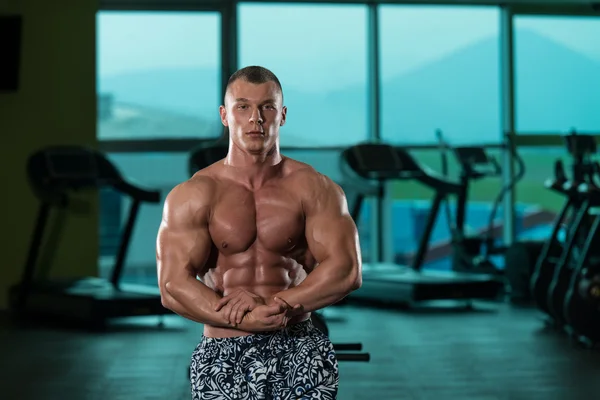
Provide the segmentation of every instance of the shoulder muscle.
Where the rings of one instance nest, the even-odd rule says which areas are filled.
[[[348,208],[345,195],[341,187],[326,175],[322,174],[311,168],[307,168],[299,171],[297,185],[305,212],[309,215],[317,213],[326,212],[332,216],[339,215],[339,216],[348,214]]]
[[[163,226],[168,226],[174,228],[193,225],[198,225],[207,222],[210,210],[215,183],[211,178],[203,176],[197,176],[174,187],[168,195],[165,200],[162,219]]]

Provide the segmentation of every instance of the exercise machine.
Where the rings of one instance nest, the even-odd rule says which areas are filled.
[[[110,319],[122,317],[160,315],[171,313],[162,306],[158,288],[140,285],[124,284],[121,279],[129,245],[138,212],[142,203],[158,204],[160,200],[160,191],[147,190],[126,181],[115,166],[101,152],[78,146],[56,146],[42,149],[30,155],[27,165],[27,177],[32,190],[40,203],[38,214],[27,257],[20,282],[9,289],[9,304],[17,317],[48,317],[54,320],[94,329],[103,327]],[[87,190],[98,190],[102,188],[110,188],[131,199],[131,207],[122,235],[110,279],[94,277],[76,277],[69,279],[52,279],[37,276],[36,271],[48,224],[53,209],[68,207],[72,193]]]
[[[468,198],[472,182],[486,178],[500,177],[502,173],[501,167],[494,157],[490,156],[483,146],[459,146],[453,147],[445,142],[440,131],[436,131],[436,135],[441,146],[442,168],[442,175],[448,177],[448,158],[446,153],[449,149],[454,155],[460,167],[460,185],[463,189],[456,198],[456,218],[452,218],[449,204],[446,200],[446,216],[451,233],[453,250],[452,269],[459,272],[498,274],[503,272],[492,262],[491,257],[505,254],[507,246],[499,245],[494,235],[494,223],[499,207],[506,195],[523,177],[525,173],[525,166],[523,161],[512,144],[509,136],[507,136],[507,147],[517,164],[517,171],[513,179],[503,186],[493,202],[485,234],[479,235],[468,235],[465,231]]]
[[[582,198],[578,193],[577,187],[579,183],[587,179],[592,172],[588,154],[594,153],[595,145],[593,137],[572,132],[564,137],[566,149],[572,161],[571,170],[572,180],[568,179],[563,161],[559,159],[555,161],[553,176],[544,182],[544,187],[551,192],[557,193],[564,197],[565,201],[554,221],[550,235],[544,240],[531,239],[515,241],[508,247],[505,258],[507,280],[510,288],[509,299],[513,304],[524,305],[534,304],[546,311],[546,294],[553,277],[552,266],[558,262],[564,247],[562,236],[567,232],[571,232],[578,210],[582,203]]]
[[[566,196],[567,200],[559,214],[555,220],[551,235],[545,243],[537,260],[530,282],[530,289],[534,303],[545,317],[546,321],[560,327],[564,326],[563,304],[573,270],[573,262],[580,258],[580,250],[590,230],[591,221],[590,210],[593,205],[591,197],[581,188],[589,188],[594,186],[593,182],[597,167],[596,163],[592,161],[591,157],[596,151],[596,145],[593,136],[572,134],[564,137],[568,152],[573,159],[571,180],[564,179],[563,185],[558,185],[551,181],[546,184],[549,189],[558,191]],[[559,234],[563,231],[567,234],[563,244],[561,240]]]
[[[577,193],[569,182],[561,159],[555,161],[553,176],[544,182],[544,186],[547,190],[564,196],[566,200],[555,220],[549,237],[545,240],[521,240],[513,242],[507,249],[505,255],[505,275],[509,288],[508,298],[513,305],[529,305],[533,301],[531,282],[539,258],[550,261],[560,256],[562,245],[559,240],[560,233],[564,231],[564,223],[568,221],[578,201]],[[540,284],[536,283],[536,288],[549,285],[549,281]],[[545,279],[539,276],[534,279]]]
[[[600,342],[600,214],[596,213],[580,252],[572,261],[570,274],[564,274],[563,279],[567,280],[561,307],[555,311],[560,313],[566,329],[569,334],[576,339],[588,345],[593,345]],[[600,187],[589,184],[584,184],[579,187],[580,194],[588,199],[592,207],[600,207]],[[555,299],[562,294],[562,288],[555,292]]]
[[[207,167],[220,160],[224,159],[227,155],[228,147],[226,142],[218,141],[204,143],[195,148],[191,153],[189,159],[190,176],[199,170]],[[351,361],[366,362],[370,361],[370,353],[362,353],[363,348],[362,343],[333,343],[338,361]],[[329,330],[325,318],[318,312],[311,312],[311,319],[315,327],[327,335],[329,335]],[[362,352],[358,353],[350,353],[348,352]]]
[[[435,174],[419,164],[405,149],[382,143],[365,143],[352,146],[341,152],[340,167],[346,181],[352,182],[361,180],[367,184],[375,184],[378,189],[376,197],[385,198],[385,182],[405,180],[413,180],[435,191],[431,209],[412,264],[408,266],[391,263],[363,263],[363,286],[348,297],[353,300],[397,305],[406,307],[418,303],[437,300],[475,300],[497,300],[504,291],[504,283],[499,277],[488,274],[476,274],[453,271],[435,271],[423,269],[425,257],[428,250],[431,234],[438,215],[441,204],[450,196],[460,196],[465,190],[462,183],[453,182]],[[354,219],[358,221],[362,202],[370,193],[361,193],[351,212]],[[356,188],[360,184],[352,183]]]
[[[597,152],[595,139],[591,136],[570,135],[566,137],[569,150],[576,162],[573,177],[576,183],[577,194],[581,201],[567,245],[563,252],[559,261],[555,266],[553,276],[548,288],[547,299],[547,307],[554,323],[563,327],[566,323],[563,307],[565,299],[575,268],[581,257],[581,253],[586,241],[590,240],[594,243],[598,244],[594,237],[590,237],[594,216],[593,208],[599,206],[596,186],[594,180],[598,172],[598,164],[592,160],[592,155]]]

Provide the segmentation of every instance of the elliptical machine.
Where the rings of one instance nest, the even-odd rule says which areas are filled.
[[[563,311],[563,304],[573,273],[575,263],[582,258],[582,250],[589,235],[593,219],[591,208],[596,206],[596,197],[597,187],[594,182],[594,178],[598,171],[598,164],[592,160],[592,155],[597,151],[593,136],[572,134],[564,136],[569,154],[573,157],[572,174],[572,180],[566,182],[562,188],[567,200],[555,221],[551,236],[547,239],[537,260],[531,277],[530,284],[531,295],[536,306],[543,314],[545,320],[550,323],[559,327],[563,327],[566,321]],[[561,241],[560,234],[564,230],[566,234],[565,240]]]
[[[503,273],[491,259],[494,256],[505,254],[507,247],[500,245],[495,237],[494,221],[499,207],[505,196],[523,177],[525,173],[525,167],[524,162],[518,153],[509,135],[505,138],[505,149],[511,153],[517,162],[517,172],[514,178],[501,189],[493,203],[485,233],[478,235],[469,235],[465,230],[467,207],[470,186],[474,181],[486,178],[501,176],[502,170],[497,160],[486,152],[485,148],[481,146],[450,146],[443,138],[442,132],[438,130],[436,134],[440,147],[442,166],[442,174],[448,177],[449,171],[447,151],[452,151],[460,167],[460,182],[463,189],[462,193],[458,196],[456,206],[456,215],[453,220],[449,202],[445,201],[445,212],[451,234],[452,245],[453,249],[452,269],[457,272],[478,273],[499,275]]]
[[[544,186],[547,190],[560,194],[565,197],[565,201],[561,209],[555,217],[550,235],[542,240],[531,240],[515,241],[506,252],[506,275],[510,289],[509,300],[516,305],[529,305],[533,303],[539,308],[546,310],[547,291],[553,279],[554,267],[560,260],[573,232],[573,227],[576,222],[578,214],[582,206],[583,198],[578,192],[578,188],[581,183],[587,182],[593,173],[594,164],[588,160],[591,154],[596,153],[596,145],[592,136],[573,133],[563,136],[568,154],[572,157],[571,171],[572,179],[568,178],[563,162],[559,159],[555,162],[553,176],[544,182]]]

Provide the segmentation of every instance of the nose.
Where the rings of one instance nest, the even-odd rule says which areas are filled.
[[[261,125],[264,121],[259,109],[254,109],[251,115],[250,122]]]

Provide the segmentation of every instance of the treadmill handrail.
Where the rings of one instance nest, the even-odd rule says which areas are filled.
[[[461,193],[463,189],[462,185],[445,178],[432,171],[428,172],[424,170],[424,173],[420,175],[416,175],[414,179],[422,184],[447,195],[457,195]]]
[[[464,179],[480,179],[488,177],[496,177],[501,175],[502,170],[498,162],[495,157],[488,155],[485,148],[482,146],[469,145],[471,146],[460,146],[450,147],[458,161],[464,174],[466,175]],[[491,171],[481,171],[481,169],[486,167]]]
[[[446,194],[458,194],[464,189],[461,183],[452,181],[424,166],[415,159],[405,148],[382,143],[361,143],[347,148],[341,153],[341,158],[346,166],[356,175],[361,179],[373,181],[400,180],[405,180],[409,179],[414,180],[439,192]],[[359,166],[360,162],[357,158],[361,151],[366,152],[371,152],[371,163],[380,163],[377,170],[371,171],[367,169],[359,170]],[[376,152],[382,157],[374,157],[374,152]],[[346,169],[342,166],[342,172],[347,174]],[[384,160],[388,160],[387,165]]]
[[[457,195],[461,193],[463,189],[463,184],[455,182],[434,171],[430,168],[417,161],[404,147],[399,146],[395,146],[394,149],[399,157],[405,164],[406,160],[414,173],[411,178],[430,188],[447,195],[453,194]],[[397,171],[399,180],[405,180],[406,178],[402,177],[402,170]]]
[[[158,190],[149,190],[132,184],[124,180],[119,181],[115,181],[109,182],[110,186],[127,195],[138,201],[150,203],[156,203],[160,202],[161,196],[161,192]]]
[[[122,193],[142,202],[156,203],[160,201],[161,194],[160,190],[151,190],[143,188],[124,179],[117,167],[102,153],[84,146],[70,145],[63,146],[49,146],[40,149],[31,154],[27,162],[27,174],[30,185],[35,194],[43,201],[52,202],[63,199],[67,192],[88,188],[96,188],[111,187]],[[69,165],[68,157],[72,157],[75,161],[84,163],[78,166]],[[54,170],[58,165],[65,170],[60,171]]]

